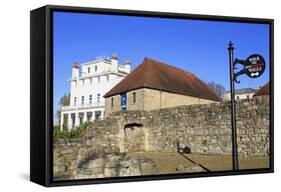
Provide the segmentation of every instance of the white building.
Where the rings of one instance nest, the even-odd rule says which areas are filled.
[[[253,94],[254,95],[256,90],[252,88],[244,88],[240,89],[236,89],[235,92],[235,98],[236,100],[243,99],[249,99],[253,98]],[[231,96],[229,91],[225,93],[222,97],[223,100],[231,100]]]
[[[97,60],[85,63],[79,65],[75,63],[72,68],[72,76],[70,80],[70,106],[63,106],[61,110],[61,121],[60,123],[61,129],[71,129],[79,125],[84,122],[102,119],[104,118],[105,102],[104,95],[119,82],[130,73],[131,69],[131,65],[130,61],[126,61],[125,64],[121,65],[118,63],[118,59],[116,55],[112,55],[111,59],[102,57],[98,58]]]

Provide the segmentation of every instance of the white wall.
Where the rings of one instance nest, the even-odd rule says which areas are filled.
[[[84,96],[84,104],[89,104],[89,95],[92,95],[92,102],[93,104],[97,103],[97,95],[100,94],[100,103],[104,103],[105,101],[106,100],[102,97],[119,82],[124,78],[114,73],[110,73],[117,71],[112,69],[112,65],[109,63],[101,61],[97,62],[93,62],[85,64],[81,64],[81,71],[82,71],[79,77],[78,85],[77,87],[76,81],[72,81],[70,82],[71,86],[70,93],[70,105],[74,105],[74,99],[76,96],[76,101],[78,105],[82,105],[82,96]],[[90,73],[88,73],[88,67],[90,67]],[[97,71],[95,71],[95,66],[97,66]],[[109,79],[107,80],[107,75]],[[115,67],[119,67],[118,65]],[[83,79],[79,78],[83,77]]]
[[[179,12],[236,16],[276,18],[275,29],[275,75],[276,73],[275,85],[281,84],[281,76],[277,74],[281,72],[280,44],[281,24],[280,3],[276,0],[257,0],[253,1],[237,0],[233,1],[217,0],[208,1],[200,0],[193,1],[181,0],[166,1],[162,0],[143,0],[139,1],[125,0],[108,0],[104,1],[98,0],[85,1],[71,0],[60,1],[56,0],[30,0],[22,1],[11,0],[7,1],[1,1],[1,10],[0,14],[1,28],[0,32],[1,64],[3,72],[0,78],[1,90],[8,90],[0,93],[1,109],[1,131],[0,148],[1,152],[0,165],[0,191],[30,191],[77,192],[100,191],[98,192],[113,191],[131,192],[156,191],[166,192],[171,191],[214,191],[219,192],[256,191],[254,192],[277,191],[280,189],[281,172],[281,152],[280,148],[281,144],[280,136],[281,134],[281,118],[277,118],[281,113],[280,86],[275,86],[275,127],[275,165],[276,174],[264,174],[236,176],[172,180],[164,180],[160,181],[94,185],[66,187],[52,188],[44,188],[28,181],[29,169],[29,56],[29,11],[40,6],[47,4],[60,4],[78,6],[102,7],[122,9],[134,9],[156,11]]]
[[[248,93],[246,94],[237,94],[235,95],[235,99],[247,99],[248,97],[248,95],[250,99],[254,97],[252,96],[256,93]],[[222,100],[231,100],[231,94],[229,93],[225,93],[227,94],[224,94],[222,98],[224,99]],[[240,98],[237,98],[238,97]]]

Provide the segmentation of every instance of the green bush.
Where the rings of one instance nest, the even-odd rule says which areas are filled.
[[[87,128],[91,123],[92,122],[84,122],[86,123],[82,123],[79,127],[76,127],[68,131],[69,130],[64,130],[60,131],[60,126],[58,125],[54,125],[53,128],[53,140],[55,143],[58,139],[69,138],[78,138],[82,137],[84,133]]]

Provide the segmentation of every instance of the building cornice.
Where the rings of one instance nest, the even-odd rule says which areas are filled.
[[[120,72],[105,72],[98,74],[94,75],[96,74],[92,74],[84,76],[81,77],[81,76],[78,78],[79,80],[88,79],[96,77],[99,77],[108,75],[113,74],[125,77],[125,76],[129,74],[130,73],[127,73],[122,71]],[[67,80],[68,82],[72,81],[76,81],[76,76],[75,78],[71,78]]]

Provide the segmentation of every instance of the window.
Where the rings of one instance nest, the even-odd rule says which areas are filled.
[[[76,97],[74,97],[74,105],[76,105]]]
[[[85,80],[82,80],[82,84],[84,85],[85,84]]]
[[[100,103],[100,94],[97,94],[97,103]]]
[[[95,72],[97,72],[97,66],[95,66]]]
[[[122,94],[121,95],[121,105],[122,111],[126,111],[127,95],[128,94],[124,93]]]
[[[81,104],[84,105],[84,96],[82,96],[81,99]]]
[[[93,80],[93,78],[90,79],[90,84],[92,84]]]
[[[100,83],[100,77],[98,77],[98,83]]]
[[[92,104],[92,95],[89,95],[89,103]]]
[[[106,78],[108,82],[109,80],[109,76],[107,74]]]
[[[136,92],[133,92],[133,103],[136,103]]]
[[[115,106],[114,105],[114,100],[115,99],[111,98],[111,107]]]
[[[88,73],[90,73],[90,67],[88,67]]]
[[[247,99],[251,98],[249,97],[251,96],[247,95]]]
[[[239,96],[237,96],[236,99],[239,99]]]

